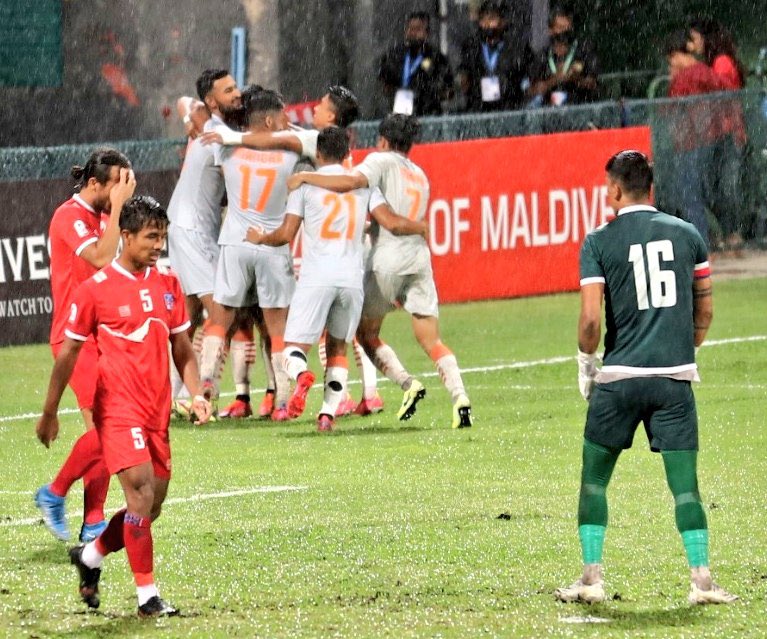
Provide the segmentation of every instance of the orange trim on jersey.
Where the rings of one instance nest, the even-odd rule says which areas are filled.
[[[209,326],[205,327],[204,332],[205,336],[214,336],[219,337],[225,340],[227,331],[222,326],[215,324],[211,323]]]
[[[283,351],[285,347],[284,339],[283,336],[270,336],[271,344],[271,352],[276,353]]]
[[[232,341],[248,342],[252,342],[254,337],[252,327],[248,329],[242,328],[237,329],[234,333],[232,337]]]
[[[148,586],[154,584],[153,572],[149,572],[147,573],[134,573],[134,579],[136,586]]]
[[[327,368],[336,367],[348,369],[348,361],[346,355],[342,355],[338,356],[330,357],[327,360]]]
[[[436,362],[443,357],[452,354],[452,351],[445,345],[439,340],[432,348],[429,352],[429,356],[432,360],[432,361]]]

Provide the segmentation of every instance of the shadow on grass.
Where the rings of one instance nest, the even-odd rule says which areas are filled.
[[[135,637],[153,634],[159,630],[172,631],[175,621],[198,616],[199,613],[184,614],[183,610],[180,616],[170,618],[166,617],[160,618],[140,619],[135,612],[127,612],[122,613],[93,611],[81,611],[75,615],[83,618],[83,626],[66,632],[56,632],[55,637],[73,637],[77,638],[88,637],[102,638],[123,637]]]
[[[77,541],[64,542],[60,542],[51,538],[50,546],[38,549],[26,555],[26,560],[30,563],[70,565],[70,561],[67,550],[70,545],[74,545]]]
[[[702,607],[683,605],[671,608],[634,610],[619,609],[596,604],[586,609],[586,614],[590,616],[608,619],[617,626],[628,629],[648,629],[654,627],[687,627],[707,621]]]
[[[331,432],[318,432],[315,427],[312,431],[288,432],[282,435],[282,437],[289,438],[332,437],[330,438],[355,436],[376,435],[400,435],[431,430],[428,428],[413,426],[400,426],[393,425],[389,426],[374,426],[359,428],[352,428],[340,430],[335,430]]]

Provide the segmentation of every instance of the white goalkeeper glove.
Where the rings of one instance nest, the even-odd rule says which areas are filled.
[[[243,133],[234,130],[226,126],[215,126],[214,132],[220,135],[223,145],[229,146],[242,144],[243,137]]]
[[[580,393],[587,402],[591,395],[595,377],[598,371],[596,365],[597,358],[596,353],[592,354],[583,353],[579,350],[577,355],[578,367],[578,380]]]

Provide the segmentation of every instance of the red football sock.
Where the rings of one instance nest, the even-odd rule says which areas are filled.
[[[126,513],[126,509],[122,509],[112,516],[107,527],[101,535],[95,540],[96,548],[101,555],[105,556],[111,553],[119,551],[125,546],[124,539],[124,520]]]
[[[99,523],[105,519],[104,508],[110,481],[110,475],[100,455],[98,460],[85,474],[83,478],[84,486],[84,523],[89,524]]]
[[[143,517],[130,513],[126,513],[124,524],[124,534],[125,546],[130,566],[137,586],[144,586],[153,584],[153,541],[151,531],[151,518]]]
[[[96,429],[91,429],[81,436],[75,443],[68,457],[50,487],[51,492],[61,497],[65,497],[73,483],[84,476],[89,469],[101,458],[101,446]]]

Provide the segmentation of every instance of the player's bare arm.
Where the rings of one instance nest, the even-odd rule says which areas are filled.
[[[419,235],[428,240],[429,224],[425,221],[415,221],[396,214],[388,204],[381,204],[371,211],[370,214],[383,228],[395,235]]]
[[[59,425],[57,414],[61,397],[70,379],[83,343],[66,337],[55,361],[50,380],[47,394],[42,413],[36,425],[36,434],[41,443],[47,448],[58,437]]]
[[[204,103],[189,96],[183,96],[176,101],[177,112],[184,124],[186,135],[194,139],[202,133],[205,122],[210,118],[210,114]]]
[[[595,353],[599,345],[601,334],[601,325],[602,305],[604,294],[604,283],[593,283],[581,287],[581,308],[578,327],[578,345],[581,352],[591,354]]]
[[[202,134],[201,139],[203,144],[217,143],[229,146],[244,146],[264,150],[280,150],[291,151],[299,154],[303,154],[303,144],[297,136],[288,134],[279,135],[272,132],[239,132],[224,126],[218,126],[215,130]]]
[[[713,318],[713,308],[712,285],[711,278],[708,277],[699,279],[693,281],[693,311],[694,333],[694,345],[697,347],[703,343]]]
[[[211,404],[202,394],[196,357],[186,331],[170,335],[172,359],[183,380],[193,397],[192,409],[197,418],[196,425],[205,424],[210,418],[212,413]]]
[[[356,171],[346,175],[334,175],[320,174],[313,172],[299,172],[289,177],[287,183],[289,190],[294,190],[302,184],[306,184],[323,188],[337,192],[346,192],[361,188],[366,188],[369,186],[367,178],[362,174]]]
[[[260,227],[249,227],[246,234],[245,240],[254,244],[261,244],[271,246],[281,246],[289,243],[293,240],[299,229],[302,222],[302,217],[289,213],[287,213],[280,227],[269,233],[264,233]]]
[[[110,263],[116,256],[120,238],[119,219],[123,204],[133,195],[136,185],[135,175],[132,169],[121,168],[118,182],[112,189],[110,193],[110,215],[108,224],[101,238],[85,247],[79,256],[98,269],[102,268]]]

